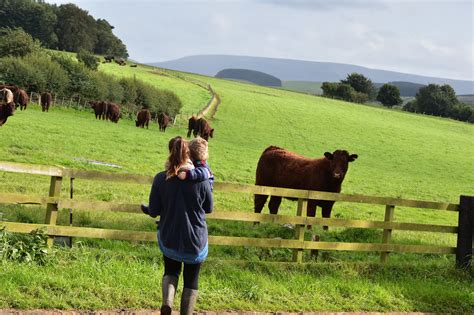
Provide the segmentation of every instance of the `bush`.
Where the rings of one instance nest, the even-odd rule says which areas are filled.
[[[48,254],[47,241],[48,237],[43,230],[35,230],[27,234],[16,234],[8,232],[3,227],[0,231],[0,260],[10,260],[22,263],[30,263],[35,262],[44,265],[47,261],[47,252]]]
[[[92,70],[97,70],[99,64],[97,58],[91,53],[85,50],[80,50],[77,54],[77,59],[81,62],[88,68]]]
[[[403,110],[405,111],[412,112],[416,112],[417,105],[416,104],[416,100],[413,100],[408,102],[403,106]]]
[[[0,28],[0,57],[12,56],[16,56],[21,57],[36,51],[39,51],[40,47],[39,41],[33,39],[32,36],[27,33],[20,28]]]
[[[69,79],[66,73],[59,64],[51,60],[51,57],[43,53],[38,52],[21,58],[15,57],[8,57],[0,59],[0,80],[7,83],[17,85],[29,91],[39,92],[50,91],[56,93],[63,93],[67,88],[69,84]]]

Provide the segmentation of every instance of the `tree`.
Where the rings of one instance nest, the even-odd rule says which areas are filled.
[[[97,40],[97,35],[95,27],[96,26],[96,22],[93,17],[89,15],[87,11],[81,9],[73,4],[66,4],[58,7],[57,14],[58,21],[56,28],[56,33],[58,37],[58,49],[63,50],[77,52],[83,49],[89,51],[93,51]]]
[[[420,88],[416,96],[416,101],[417,107],[416,111],[419,112],[434,115],[447,117],[452,110],[453,106],[457,104],[458,102],[454,89],[450,85],[445,85],[441,86],[436,84],[429,84],[427,87]]]
[[[321,88],[323,92],[323,96],[330,97],[332,98],[337,96],[337,90],[339,83],[331,82],[323,82]]]
[[[341,82],[341,83],[350,85],[356,92],[364,93],[367,94],[368,98],[372,100],[373,99],[374,99],[376,95],[376,91],[374,86],[371,80],[367,78],[363,75],[358,73],[354,73],[347,75],[347,79],[339,81]]]
[[[394,105],[399,105],[403,102],[402,101],[398,87],[395,86],[390,84],[384,84],[379,90],[377,97],[377,101],[381,102],[384,106],[389,107],[396,106]]]
[[[77,54],[77,59],[81,62],[87,67],[92,70],[97,70],[99,64],[97,58],[91,53],[85,50],[80,50]]]
[[[0,57],[11,56],[24,56],[33,52],[39,51],[40,47],[40,43],[32,38],[33,37],[20,28],[10,29],[12,28],[2,28],[0,31]]]
[[[34,38],[40,40],[44,46],[51,48],[55,48],[57,43],[57,37],[54,31],[54,26],[56,25],[57,19],[56,15],[54,11],[54,6],[39,1],[27,0],[17,0],[13,1],[3,0],[0,3],[0,27],[22,28]]]
[[[122,41],[113,34],[112,31],[114,27],[109,24],[105,19],[98,19],[96,22],[97,38],[97,42],[94,48],[94,53],[104,55],[112,55],[121,57],[128,58],[128,53],[126,48]]]

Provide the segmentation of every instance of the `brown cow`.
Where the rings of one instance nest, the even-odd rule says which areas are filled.
[[[188,123],[188,130],[187,137],[189,138],[191,136],[191,132],[193,132],[193,133],[196,138],[197,134],[197,130],[196,126],[197,118],[194,116],[193,116],[189,118]]]
[[[348,169],[348,163],[358,158],[357,154],[350,154],[345,150],[337,150],[332,153],[325,152],[323,158],[313,159],[304,157],[275,146],[270,146],[264,150],[258,162],[256,173],[256,185],[308,190],[322,191],[339,193],[341,190],[341,186]],[[307,217],[314,217],[316,213],[316,206],[322,207],[322,217],[326,218],[330,217],[334,201],[314,200],[309,200],[307,207]],[[255,194],[254,199],[255,213],[261,213],[268,196]],[[281,202],[281,197],[277,196],[271,196],[268,206],[271,214],[277,214],[279,206]],[[327,231],[327,226],[323,228]]]
[[[147,128],[148,130],[149,122],[151,119],[151,114],[149,110],[147,109],[142,109],[141,111],[137,113],[136,127],[139,127],[144,128],[145,124]]]
[[[120,117],[120,107],[116,104],[109,102],[107,104],[107,118],[111,121],[117,124]]]
[[[160,114],[159,112],[158,118],[159,130],[163,132],[165,132],[166,128],[168,125],[170,121],[170,117],[165,113],[161,112]]]
[[[12,101],[11,103],[8,103],[0,104],[0,126],[4,125],[9,117],[13,115],[15,110],[15,105]]]
[[[196,121],[196,125],[197,133],[198,134],[207,141],[209,140],[209,137],[211,137],[212,139],[213,135],[214,129],[211,128],[209,124],[204,118],[201,118]]]
[[[49,110],[49,108],[52,102],[52,94],[48,92],[43,92],[40,97],[40,99],[43,113],[44,111],[48,112]]]
[[[102,101],[89,101],[89,104],[90,106],[94,111],[96,119],[100,119],[105,120],[107,119],[107,111],[108,105],[106,102]]]
[[[21,110],[26,110],[29,101],[29,97],[25,90],[19,89],[17,89],[17,91],[18,92],[14,93],[14,98],[15,106],[18,107],[19,105],[20,109]]]

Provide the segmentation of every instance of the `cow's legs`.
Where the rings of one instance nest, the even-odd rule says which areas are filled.
[[[193,129],[189,129],[187,134],[187,138],[189,138],[191,135],[191,131],[192,133]]]
[[[261,195],[255,194],[254,197],[254,212],[257,213],[261,213],[264,206],[267,200],[268,196],[269,195]]]
[[[315,217],[316,213],[317,201],[315,200],[308,200],[307,207],[307,217]],[[312,227],[311,225],[307,225],[307,229],[310,230],[312,229]]]
[[[332,201],[328,202],[324,202],[322,206],[322,217],[325,218],[330,218],[331,213],[334,202]],[[328,226],[323,226],[323,230],[327,231],[328,230]]]
[[[281,203],[282,197],[276,196],[271,196],[268,206],[271,214],[277,214],[278,212],[279,207]]]

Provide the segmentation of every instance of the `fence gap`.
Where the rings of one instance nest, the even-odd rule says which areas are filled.
[[[295,225],[295,236],[298,241],[303,242],[304,242],[305,227],[304,223],[303,225],[296,224],[298,225]],[[298,199],[297,211],[296,215],[300,217],[304,216],[304,211],[307,207],[307,200],[305,199]],[[293,261],[298,263],[302,263],[303,253],[303,249],[294,249],[293,252]]]
[[[53,203],[48,203],[47,205],[46,212],[45,223],[51,225],[56,225],[57,220],[58,208],[58,200]],[[49,193],[49,197],[55,197],[60,198],[61,189],[62,177],[55,176],[51,176],[50,189]],[[54,239],[54,236],[49,236],[47,243],[48,247],[52,247]]]
[[[384,222],[392,222],[393,220],[395,206],[391,205],[386,205]],[[386,244],[390,243],[392,234],[392,229],[384,229],[383,231],[382,244]],[[388,259],[389,252],[385,251],[381,252],[380,259],[381,263],[386,263]]]

